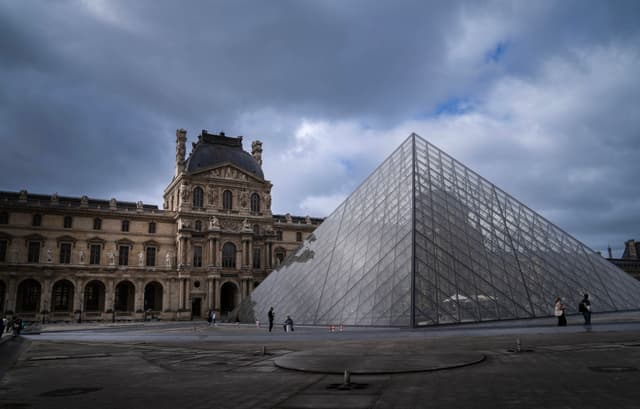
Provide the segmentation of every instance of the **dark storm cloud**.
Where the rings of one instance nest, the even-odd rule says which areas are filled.
[[[192,141],[201,128],[244,136],[265,141],[265,173],[275,183],[274,204],[276,212],[304,211],[312,201],[331,203],[354,187],[410,132],[425,125],[436,142],[458,118],[485,118],[455,137],[462,159],[532,207],[596,247],[617,234],[617,241],[640,235],[640,222],[621,223],[627,211],[638,213],[637,158],[640,125],[635,111],[640,101],[637,79],[638,58],[640,3],[633,1],[494,2],[356,1],[231,1],[94,1],[0,2],[0,161],[0,189],[38,192],[150,201],[160,205],[162,189],[172,178],[175,128],[186,128]],[[533,129],[554,142],[551,151],[537,151],[520,140]],[[304,167],[295,182],[286,177],[290,163]],[[312,139],[304,140],[305,124],[328,124],[329,128],[308,126]],[[341,150],[331,146],[344,144],[347,138],[354,146]],[[602,79],[609,75],[621,80],[613,83]],[[482,127],[495,120],[495,129]],[[583,78],[584,83],[570,81],[574,77]]]

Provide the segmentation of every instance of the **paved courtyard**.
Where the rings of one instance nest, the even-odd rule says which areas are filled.
[[[581,326],[579,317],[571,317],[569,327],[557,328],[550,319],[413,330],[362,328],[345,328],[344,332],[329,332],[326,327],[297,327],[294,333],[284,333],[279,326],[270,334],[264,327],[225,325],[209,327],[206,322],[163,322],[124,324],[86,324],[33,326],[31,334],[15,339],[5,335],[0,346],[0,408],[418,408],[640,408],[640,313],[595,315],[592,329]],[[344,369],[351,371],[350,383],[345,384]]]

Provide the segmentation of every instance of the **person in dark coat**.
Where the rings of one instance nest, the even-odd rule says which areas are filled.
[[[589,300],[589,295],[584,293],[584,297],[582,301],[580,302],[579,307],[579,313],[580,311],[583,315],[584,319],[584,325],[591,325],[591,304]]]
[[[274,317],[275,313],[274,315],[273,307],[272,306],[268,312],[269,330],[269,332],[271,332],[273,327]]]
[[[285,332],[288,332],[289,330],[293,332],[294,330],[293,325],[293,321],[290,316],[287,316],[287,318],[284,323],[283,327]]]

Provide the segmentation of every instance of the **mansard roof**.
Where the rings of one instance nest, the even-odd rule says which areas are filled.
[[[222,132],[218,135],[214,134],[210,134],[204,129],[198,138],[198,142],[193,145],[193,149],[189,157],[186,162],[186,170],[189,174],[193,174],[203,170],[210,169],[227,163],[232,164],[245,171],[261,179],[265,179],[261,168],[257,161],[247,152],[243,150],[242,143],[242,136],[236,137],[228,137]]]

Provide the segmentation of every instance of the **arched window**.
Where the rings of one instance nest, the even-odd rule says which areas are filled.
[[[53,288],[52,293],[52,304],[51,302],[52,311],[72,311],[73,304],[74,288],[72,283],[67,280],[61,280],[56,282]]]
[[[260,197],[257,193],[253,193],[251,196],[251,211],[254,212],[260,212]]]
[[[232,192],[226,189],[223,193],[223,209],[227,210],[231,210],[232,208],[233,200],[232,196]]]
[[[204,193],[202,188],[198,187],[196,187],[193,192],[193,206],[196,207],[202,208],[203,207],[204,197]]]
[[[232,243],[228,242],[223,245],[222,254],[222,267],[226,267],[235,268],[236,264],[236,246]]]
[[[195,231],[199,232],[202,231],[202,222],[200,220],[196,220],[198,221],[195,221]]]

